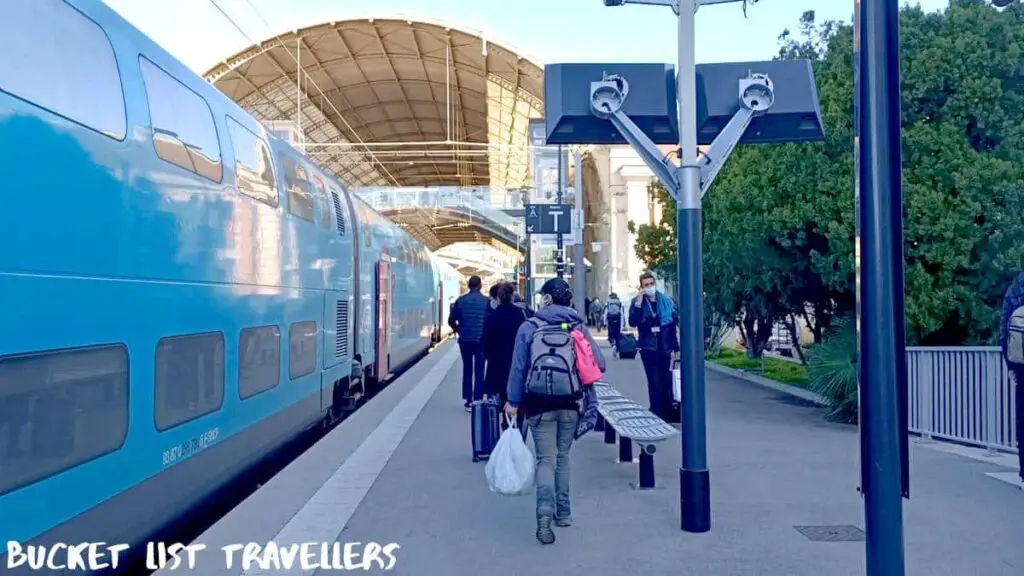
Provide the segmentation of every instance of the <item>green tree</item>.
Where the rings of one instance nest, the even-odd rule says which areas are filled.
[[[995,335],[1002,291],[1024,261],[1024,92],[1024,6],[997,11],[980,0],[954,0],[945,12],[928,14],[915,7],[901,11],[903,156],[907,331],[910,344],[974,344],[991,342]],[[795,38],[785,30],[779,58],[810,58],[814,64],[826,137],[823,143],[739,147],[705,199],[704,280],[710,307],[760,325],[791,314],[805,316],[818,341],[835,316],[848,314],[854,307],[853,31],[850,25],[832,22],[816,24],[813,12],[806,12]],[[667,222],[637,228],[637,254],[654,269],[674,269],[674,204],[663,196]]]

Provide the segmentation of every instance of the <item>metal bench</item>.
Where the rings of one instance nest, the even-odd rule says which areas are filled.
[[[653,457],[656,450],[655,444],[679,434],[678,430],[645,408],[634,402],[609,384],[604,382],[596,382],[594,388],[598,402],[599,417],[594,430],[604,431],[604,443],[615,444],[617,434],[619,438],[619,455],[618,462],[623,463],[633,463],[632,443],[636,442],[640,448],[638,489],[650,489],[655,487],[654,461]]]

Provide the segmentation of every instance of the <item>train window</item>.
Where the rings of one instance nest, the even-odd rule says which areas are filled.
[[[314,218],[313,197],[313,186],[309,179],[305,168],[289,157],[281,155],[280,159],[284,173],[285,187],[288,194],[288,203],[289,211],[292,215],[312,223]]]
[[[324,181],[320,176],[314,175],[313,181],[316,194],[316,200],[320,210],[320,225],[326,230],[331,229],[331,218],[329,205],[326,194]]]
[[[317,362],[317,326],[315,321],[291,323],[289,338],[289,368],[290,378],[294,380],[306,375],[310,374],[316,370]]]
[[[214,182],[221,182],[222,176],[221,152],[212,113],[205,99],[144,57],[140,57],[139,61],[149,106],[154,146],[157,154],[161,159],[202,176]]]
[[[264,138],[255,134],[230,117],[227,117],[228,130],[234,154],[236,179],[239,192],[267,205],[277,207],[279,203],[277,182],[269,146]]]
[[[155,423],[157,430],[164,431],[219,410],[224,399],[225,361],[225,344],[223,335],[219,332],[197,334],[162,338],[157,344],[155,384]]]
[[[127,347],[118,345],[50,351],[0,358],[0,495],[9,492],[120,449],[125,443],[129,425],[129,359]]]
[[[101,27],[62,0],[34,0],[30,2],[5,3],[0,26],[0,90],[27,101],[118,140],[124,139],[126,132],[126,115],[120,75],[111,43]],[[60,42],[39,42],[41,37],[59,38]]]
[[[265,327],[246,328],[241,331],[239,342],[238,378],[239,398],[245,399],[276,387],[280,380],[281,347],[280,330],[277,326],[263,326]]]

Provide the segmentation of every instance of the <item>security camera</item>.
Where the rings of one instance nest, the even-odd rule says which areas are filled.
[[[767,75],[759,73],[755,73],[746,78],[739,81],[739,98],[745,107],[755,112],[763,112],[769,109],[774,102],[774,90],[773,83]]]
[[[628,82],[622,77],[618,75],[604,75],[602,81],[591,82],[591,106],[596,115],[605,118],[614,114],[620,110],[625,99],[628,94]]]
[[[1001,8],[1006,7],[1016,2],[1018,0],[991,0],[991,3],[996,7]],[[605,0],[606,5],[613,5],[608,3],[612,0]]]
[[[623,0],[604,0],[604,5],[609,7],[620,6],[624,4]]]

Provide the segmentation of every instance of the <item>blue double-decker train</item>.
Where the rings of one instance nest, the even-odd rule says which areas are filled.
[[[137,544],[173,524],[265,456],[312,427],[337,420],[385,376],[414,361],[446,334],[448,303],[460,290],[461,276],[285,142],[272,138],[254,118],[97,0],[22,0],[0,3],[0,352],[0,540],[39,544],[86,541]]]

